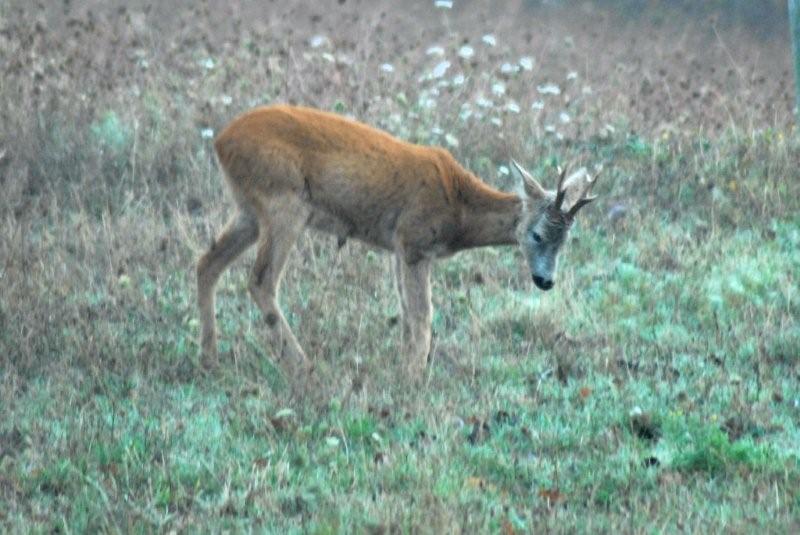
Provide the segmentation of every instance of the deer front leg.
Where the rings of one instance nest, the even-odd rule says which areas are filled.
[[[417,380],[423,377],[430,350],[432,309],[430,281],[431,261],[426,259],[420,260],[412,264],[407,263],[402,254],[398,251],[396,261],[396,267],[397,287],[401,303],[403,331],[402,336],[402,353],[407,362],[407,368],[410,377]]]

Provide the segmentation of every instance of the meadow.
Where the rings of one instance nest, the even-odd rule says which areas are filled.
[[[785,18],[760,24],[721,12],[686,12],[649,2],[646,9],[622,16],[613,3],[479,1],[384,3],[350,0],[331,2],[195,2],[190,9],[167,3],[86,1],[45,4],[0,0],[0,499],[0,532],[482,533],[787,533],[800,531],[800,140],[795,124],[792,63]],[[235,114],[273,101],[303,104],[347,114],[410,141],[447,147],[460,162],[497,188],[514,189],[507,162],[514,157],[551,188],[559,165],[603,165],[598,201],[582,211],[562,254],[556,289],[544,294],[533,287],[523,256],[514,247],[474,250],[437,263],[434,272],[434,347],[422,386],[404,380],[390,256],[350,240],[341,250],[333,237],[309,233],[300,239],[287,269],[280,296],[285,315],[316,366],[314,383],[287,378],[275,364],[264,336],[264,321],[246,289],[252,249],[221,278],[217,299],[221,367],[205,371],[199,363],[194,264],[231,215],[232,206],[213,153],[212,138]]]

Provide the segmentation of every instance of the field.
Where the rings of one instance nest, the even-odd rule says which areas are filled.
[[[401,2],[196,2],[190,10],[167,3],[84,1],[45,4],[0,0],[0,532],[28,532],[504,533],[799,532],[800,524],[800,136],[795,127],[792,65],[786,19],[778,9],[765,22],[696,6],[691,13],[650,1],[620,11],[617,3],[455,1],[451,9],[429,1]],[[213,154],[212,137],[239,112],[270,102],[291,102],[338,111],[418,143],[444,146],[485,181],[505,190],[515,189],[506,164],[514,157],[552,188],[558,164],[604,166],[596,203],[583,210],[561,257],[556,289],[538,292],[517,247],[477,249],[437,263],[434,273],[434,347],[422,386],[407,383],[399,350],[398,306],[388,255],[351,241],[339,250],[334,237],[309,233],[300,239],[285,276],[280,301],[297,337],[316,364],[315,381],[303,382],[281,374],[264,342],[264,321],[246,289],[252,249],[220,281],[217,302],[221,368],[208,371],[199,365],[194,263],[229,218],[233,207]]]

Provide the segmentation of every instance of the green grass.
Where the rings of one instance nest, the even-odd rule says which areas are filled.
[[[20,437],[3,464],[5,524],[11,529],[116,530],[167,529],[200,522],[216,530],[258,526],[269,531],[346,532],[365,529],[434,530],[463,526],[472,531],[515,529],[646,529],[649,524],[690,517],[686,529],[705,529],[719,521],[734,526],[792,524],[800,505],[800,433],[797,426],[797,324],[765,346],[757,341],[766,328],[797,315],[797,290],[785,280],[798,270],[798,221],[768,222],[773,238],[765,245],[744,227],[698,244],[689,239],[682,224],[654,224],[633,244],[609,239],[608,229],[580,228],[565,261],[561,293],[537,294],[516,281],[517,255],[511,249],[467,254],[440,264],[435,274],[437,350],[426,387],[410,393],[390,380],[403,364],[393,362],[393,341],[377,343],[387,354],[368,355],[365,340],[322,363],[324,372],[335,377],[323,405],[308,405],[290,395],[272,367],[258,369],[266,355],[258,344],[259,315],[244,298],[245,271],[238,269],[223,282],[220,300],[222,341],[242,363],[203,380],[168,382],[153,373],[77,372],[30,381],[10,402],[0,432],[4,442]],[[155,282],[147,273],[132,273],[119,294],[144,301],[169,327],[155,331],[132,310],[104,326],[124,359],[148,349],[163,356],[162,367],[194,356],[197,325],[191,319],[191,278],[177,272]],[[346,281],[332,281],[331,298],[343,307],[343,328],[363,320],[369,337],[395,337],[385,318],[394,312],[382,257],[375,258],[377,287],[349,297]],[[364,387],[355,393],[340,375],[347,359],[362,359],[370,368]],[[670,242],[681,272],[657,267],[658,247]],[[299,317],[303,332],[330,327],[337,318]],[[287,308],[302,310],[308,289],[287,287]],[[469,284],[476,271],[511,280],[511,285]],[[78,305],[100,307],[111,296],[90,294],[75,298]],[[731,439],[723,424],[730,418],[744,419],[740,435]],[[629,425],[635,408],[647,416],[648,427]],[[66,329],[55,335],[68,348],[73,335]],[[557,488],[557,504],[545,498]],[[35,511],[52,511],[36,520]]]

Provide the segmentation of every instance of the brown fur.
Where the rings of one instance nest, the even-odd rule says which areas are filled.
[[[290,251],[303,227],[311,227],[337,235],[340,244],[350,237],[396,253],[395,270],[403,317],[403,350],[413,374],[423,371],[430,346],[431,296],[429,279],[431,260],[471,247],[517,243],[517,228],[524,216],[521,197],[495,190],[461,167],[446,150],[407,143],[366,125],[320,110],[280,105],[254,109],[233,120],[219,135],[214,143],[222,167],[238,207],[238,213],[214,245],[198,262],[198,295],[202,324],[202,350],[208,363],[216,363],[216,338],[214,320],[214,287],[221,272],[243,251],[258,240],[258,254],[250,281],[250,291],[264,315],[276,355],[306,366],[307,359],[276,304],[281,274]]]

